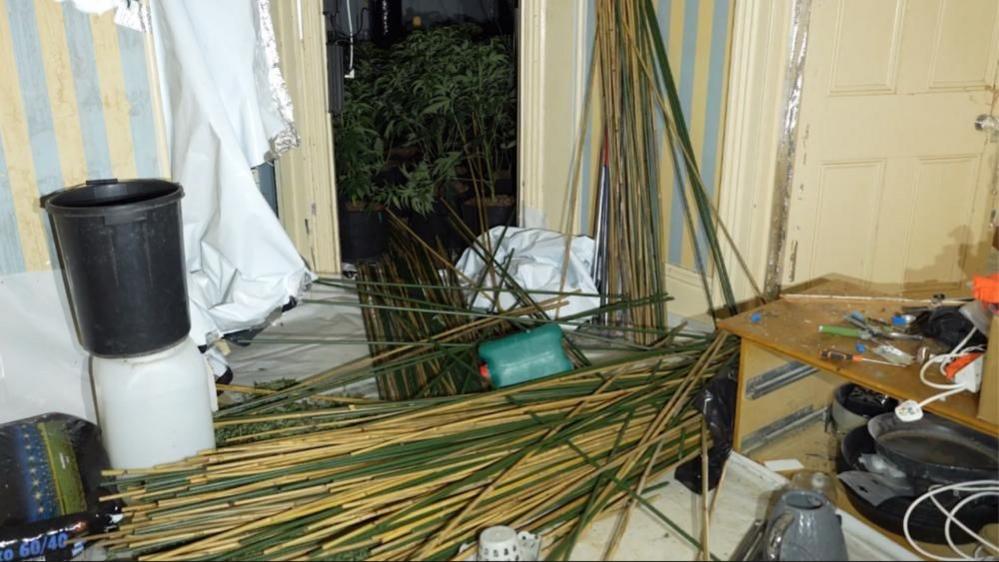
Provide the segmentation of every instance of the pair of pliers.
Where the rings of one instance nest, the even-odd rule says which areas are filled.
[[[924,336],[893,331],[884,326],[875,325],[871,322],[860,312],[854,311],[845,317],[845,320],[855,326],[860,330],[869,333],[871,337],[862,339],[889,340],[904,340],[921,341]]]

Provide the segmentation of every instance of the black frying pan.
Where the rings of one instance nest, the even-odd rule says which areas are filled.
[[[978,480],[999,480],[999,440],[936,416],[927,414],[920,420],[913,422],[902,422],[891,412],[874,417],[868,424],[868,429],[876,444],[876,449],[879,454],[896,465],[911,478],[939,484],[950,484]]]
[[[881,528],[900,535],[904,533],[902,524],[904,515],[915,497],[898,496],[891,498],[876,506],[872,504],[845,484],[843,488],[850,502],[858,512]],[[947,544],[944,532],[945,516],[929,501],[924,501],[914,509],[909,524],[910,531],[914,539],[935,544]],[[837,460],[837,472],[856,470],[863,471],[867,469],[858,461],[862,455],[875,453],[875,444],[866,427],[858,427],[844,437]],[[977,534],[987,524],[999,522],[999,502],[994,498],[986,497],[973,501],[960,512],[960,520]],[[937,498],[948,510],[970,494],[962,493],[957,495],[943,494]],[[957,544],[968,544],[975,540],[954,525],[951,534]]]

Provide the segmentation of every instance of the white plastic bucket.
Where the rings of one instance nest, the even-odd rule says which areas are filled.
[[[103,438],[112,466],[119,469],[142,468],[178,461],[202,450],[214,448],[215,444],[212,414],[214,390],[213,379],[205,361],[192,340],[188,338],[176,346],[146,356],[126,358],[109,358],[93,357],[91,362],[97,410]]]

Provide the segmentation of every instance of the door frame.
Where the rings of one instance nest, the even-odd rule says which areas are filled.
[[[767,269],[780,135],[787,102],[785,89],[796,5],[810,0],[739,0],[735,5],[732,50],[724,132],[718,209],[721,220],[726,224],[757,284],[762,286]],[[307,8],[322,12],[318,0],[302,0],[303,10],[284,2],[271,3],[285,66],[290,89],[297,85],[316,94],[295,101],[299,122],[320,117],[328,125],[308,135],[302,131],[302,146],[284,155],[278,162],[278,183],[282,221],[298,248],[318,272],[338,273],[340,266],[332,128],[326,112],[326,62],[325,33],[321,18],[300,18]],[[545,84],[544,50],[551,0],[521,0],[518,17],[519,52],[518,201],[521,224],[537,224],[543,206]],[[693,271],[670,266],[668,270],[673,312],[686,316],[698,316],[708,312],[699,276]],[[737,299],[750,300],[755,293],[728,244],[722,247]],[[574,22],[577,77],[585,76],[587,10],[577,10]],[[574,115],[581,111],[586,87],[580,83],[574,89]],[[712,283],[715,302],[721,291],[716,277]],[[301,181],[309,168],[312,181]],[[294,30],[291,45],[287,44],[289,30]],[[296,51],[289,62],[288,49]]]
[[[802,88],[800,72],[807,44],[807,16],[812,0],[743,0],[736,3],[730,73],[723,146],[719,206],[719,217],[728,227],[759,289],[765,290],[775,253],[779,253],[786,235],[786,189],[791,162],[789,156],[796,142],[794,112],[797,106],[795,101]],[[723,245],[723,253],[737,299],[745,301],[755,297],[755,290],[739,264],[731,245]],[[715,295],[720,295],[720,288],[715,278]]]
[[[275,163],[279,216],[282,224],[301,255],[305,258],[311,270],[319,274],[334,275],[341,273],[341,262],[338,229],[338,205],[335,177],[332,122],[328,109],[328,91],[325,20],[322,14],[322,0],[270,1],[271,12],[283,72],[293,104],[296,128],[300,137],[300,145],[282,155]]]
[[[579,129],[587,83],[587,56],[591,47],[587,35],[587,28],[593,15],[588,8],[592,0],[520,0],[517,22],[518,84],[518,150],[517,159],[518,181],[518,222],[520,226],[581,231],[586,218],[566,216],[553,210],[562,210],[568,184],[562,164],[568,164],[566,154],[555,155],[552,151],[572,152]],[[565,99],[564,75],[560,71],[574,78],[569,99]],[[547,66],[554,60],[568,63],[549,74]],[[548,42],[554,38],[559,52],[551,53]]]

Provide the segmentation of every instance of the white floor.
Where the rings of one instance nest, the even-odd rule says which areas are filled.
[[[783,477],[738,454],[732,456],[709,529],[709,542],[712,554],[722,560],[728,560],[755,519],[764,519],[770,495],[788,483]],[[613,560],[697,560],[700,553],[679,535],[642,507],[632,514],[628,526]],[[850,560],[919,560],[915,556],[869,527],[847,514],[841,513]],[[702,503],[700,497],[691,493],[668,474],[664,479],[671,483],[648,498],[650,503],[694,538],[700,536]],[[617,516],[613,514],[599,521],[585,534],[573,553],[572,560],[599,560],[603,555],[607,541],[616,523]]]
[[[297,307],[287,312],[254,339],[254,343],[245,347],[231,345],[227,358],[234,373],[234,384],[251,386],[255,384],[283,379],[301,379],[369,354],[368,347],[362,343],[352,343],[367,339],[360,309],[356,306],[335,303],[357,303],[356,293],[315,284]],[[351,394],[361,394],[374,399],[378,396],[373,382],[357,385],[345,390]],[[306,340],[325,339],[325,343],[270,343],[276,340],[298,338]],[[307,301],[321,301],[328,304],[319,304]]]

